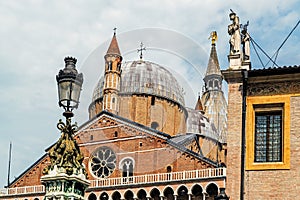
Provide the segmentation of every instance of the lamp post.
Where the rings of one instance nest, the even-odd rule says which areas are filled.
[[[49,149],[48,154],[50,159],[50,163],[43,171],[44,176],[41,177],[41,182],[44,184],[46,192],[44,199],[46,200],[59,199],[63,200],[66,199],[79,200],[84,198],[84,190],[88,187],[89,183],[86,178],[86,174],[85,169],[82,163],[84,158],[76,141],[73,137],[77,130],[77,124],[72,124],[70,119],[74,116],[73,109],[78,108],[80,94],[83,81],[83,77],[82,73],[78,74],[76,67],[76,59],[71,57],[67,57],[64,59],[65,63],[65,68],[59,71],[59,73],[56,77],[58,86],[59,106],[64,108],[63,116],[67,117],[65,123],[60,119],[56,127],[61,131],[61,136],[57,142]]]

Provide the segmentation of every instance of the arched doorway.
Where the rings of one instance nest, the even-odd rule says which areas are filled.
[[[124,197],[126,200],[133,200],[134,195],[132,191],[129,190],[125,192]]]
[[[160,191],[156,188],[155,188],[151,190],[150,195],[153,200],[160,200]]]
[[[116,191],[116,193],[115,191],[112,195],[112,199],[115,200],[120,200],[121,198],[121,197],[120,193]]]
[[[206,192],[208,196],[207,196],[206,200],[214,200],[214,197],[218,195],[218,188],[216,184],[212,183],[210,184],[206,187]]]
[[[188,200],[188,189],[184,186],[182,186],[178,188],[177,193],[178,197],[177,195],[177,200]]]
[[[169,200],[174,200],[174,192],[172,188],[168,187],[164,190],[164,199]]]
[[[203,198],[203,190],[201,186],[197,184],[198,185],[194,185],[191,191],[192,193],[192,200],[202,200]]]
[[[92,193],[88,196],[88,200],[97,200],[97,198],[95,194],[93,193]]]
[[[138,191],[137,196],[139,200],[147,200],[147,194],[145,190],[142,189]]]

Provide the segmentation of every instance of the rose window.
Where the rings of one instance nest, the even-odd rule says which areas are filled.
[[[91,170],[93,174],[94,175],[100,178],[105,178],[109,176],[114,170],[116,166],[116,156],[112,149],[111,149],[107,147],[100,147],[93,152],[91,156],[90,163]]]

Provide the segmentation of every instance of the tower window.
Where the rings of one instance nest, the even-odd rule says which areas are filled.
[[[153,95],[151,98],[151,105],[155,105],[155,97]]]
[[[121,63],[118,63],[117,66],[117,70],[120,71],[121,67]]]
[[[93,135],[90,135],[90,139],[92,142],[93,138]]]
[[[214,80],[214,88],[218,89],[219,87],[218,80]]]
[[[115,103],[115,97],[112,98],[112,103]]]
[[[108,63],[108,70],[112,70],[112,62],[110,60]]]

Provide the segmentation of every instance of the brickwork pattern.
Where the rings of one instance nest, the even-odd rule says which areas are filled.
[[[242,98],[241,83],[233,83],[228,85],[229,94],[228,99],[228,127],[227,142],[228,140],[227,147],[227,161],[226,192],[230,197],[230,199],[234,200],[238,200],[240,197],[240,183],[241,161],[241,136],[242,126],[241,128],[242,122]]]

